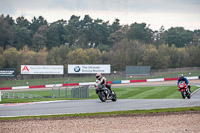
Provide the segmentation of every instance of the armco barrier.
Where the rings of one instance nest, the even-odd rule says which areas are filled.
[[[29,86],[29,88],[45,88],[47,86],[43,85],[38,85],[34,86]]]
[[[147,82],[147,79],[142,79],[140,80],[130,80],[130,83],[134,83],[141,82]]]
[[[121,84],[121,81],[113,81],[113,84]]]
[[[130,80],[122,80],[121,83],[124,84],[130,83]]]
[[[29,86],[20,86],[16,87],[12,87],[13,91],[15,89],[29,89]]]
[[[164,78],[164,81],[177,80],[178,80],[178,77],[174,78]]]
[[[24,86],[10,87],[6,87],[0,88],[0,90],[10,90],[14,89],[12,90],[19,89],[25,89],[40,88],[58,87],[63,86],[76,86],[89,85],[93,85],[96,83],[94,82],[89,82],[85,83],[76,83],[60,84],[56,84],[44,85],[28,86]],[[178,80],[178,77],[174,77],[176,78],[165,78],[149,79],[144,79],[134,80],[130,80],[114,81],[108,81],[108,84],[122,84],[142,82],[158,82],[158,81],[160,82],[174,80]],[[194,76],[192,77],[186,77],[187,79],[192,80],[196,79],[200,79],[200,76]]]
[[[2,87],[4,88],[0,88],[0,90],[12,90],[12,87]]]
[[[155,82],[160,81],[164,81],[164,78],[158,78],[156,79],[147,79],[147,82]]]
[[[79,86],[79,83],[71,83],[69,84],[63,84],[63,86]]]

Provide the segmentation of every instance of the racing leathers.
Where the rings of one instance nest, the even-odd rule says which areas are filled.
[[[104,77],[100,77],[102,78],[96,79],[96,83],[102,82],[100,83],[111,91],[109,92],[113,92],[111,90],[111,85],[108,84],[106,78]]]

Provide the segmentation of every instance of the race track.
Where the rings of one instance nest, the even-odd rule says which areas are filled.
[[[59,101],[47,103],[43,102],[34,103],[16,104],[6,105],[0,106],[0,117],[21,116],[26,116],[45,115],[66,114],[83,113],[104,112],[116,111],[125,110],[130,110],[151,109],[166,108],[187,107],[200,106],[200,99],[119,99],[118,101],[114,102],[108,101],[104,103],[97,99],[93,100],[73,100]]]
[[[24,116],[26,116],[48,115],[65,114],[84,113],[105,112],[116,111],[129,110],[152,109],[167,108],[188,107],[200,106],[200,90],[199,90],[195,92],[194,92],[191,99],[119,99],[115,102],[109,101],[102,103],[99,99],[79,100],[67,100],[61,101],[41,102],[29,103],[7,104],[0,104],[0,117]]]

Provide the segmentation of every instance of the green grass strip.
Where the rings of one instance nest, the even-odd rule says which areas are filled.
[[[118,99],[182,99],[181,93],[176,89],[178,89],[177,86],[154,86],[152,87],[126,87],[114,88],[112,89],[116,92]],[[77,99],[71,99],[71,93],[69,89],[67,93],[67,98],[63,97],[65,94],[65,90],[61,90],[61,98],[58,98],[58,90],[55,90],[54,93],[57,98],[2,98],[2,100],[0,103],[0,104],[7,103],[16,103],[33,102],[46,101],[65,100],[79,100]],[[42,96],[46,96],[50,97],[51,95],[51,90],[47,90],[43,91],[34,91],[16,92],[9,92],[12,93],[17,93],[36,94]],[[89,92],[89,99],[98,99],[98,95],[96,94],[94,89],[90,89]],[[191,91],[194,92],[194,91],[199,88],[196,86],[192,86]]]
[[[111,116],[122,115],[139,114],[147,114],[156,113],[171,112],[175,112],[192,111],[199,111],[200,109],[200,107],[185,107],[183,108],[172,108],[160,109],[144,110],[137,110],[121,111],[105,112],[91,113],[87,113],[71,114],[54,115],[49,115],[33,116],[28,116],[12,117],[4,117],[0,118],[0,120],[8,120],[25,119],[34,119],[49,118],[53,118],[58,117],[56,118],[63,117],[82,117],[99,116]]]
[[[0,103],[1,104],[16,103],[21,103],[34,102],[49,101],[65,100],[80,100],[82,99],[68,98],[20,98],[22,99],[18,98],[13,98],[9,99],[7,98],[3,98],[1,102]]]

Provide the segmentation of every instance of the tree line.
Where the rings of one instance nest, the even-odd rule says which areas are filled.
[[[14,19],[8,15],[7,16],[1,15],[0,18],[0,68],[16,68],[20,71],[20,65],[24,64],[35,65],[64,65],[66,70],[68,64],[111,64],[113,70],[119,71],[125,69],[125,66],[132,65],[148,65],[155,69],[165,68],[186,67],[200,67],[200,60],[197,59],[200,57],[200,30],[193,30],[195,31],[186,30],[182,27],[173,27],[167,30],[162,26],[159,30],[154,31],[145,23],[133,23],[129,25],[120,25],[120,20],[117,19],[111,24],[100,19],[92,19],[88,14],[82,19],[78,16],[72,15],[68,21],[64,20],[59,20],[50,24],[41,15],[38,18],[34,17],[30,22],[22,16]]]
[[[111,64],[111,71],[124,71],[126,66],[151,66],[152,69],[160,69],[182,67],[200,67],[200,59],[199,61],[200,53],[200,44],[196,46],[194,44],[179,48],[174,45],[170,46],[168,44],[164,44],[157,46],[150,44],[143,44],[135,40],[123,39],[118,43],[114,45],[110,51],[101,51],[97,48],[91,48],[85,49],[81,48],[71,49],[68,45],[63,45],[54,47],[49,50],[45,47],[44,47],[37,52],[32,50],[26,45],[21,49],[19,50],[13,47],[7,48],[5,51],[1,46],[0,51],[0,64],[1,68],[17,68],[19,73],[21,65],[64,65],[65,73],[67,73],[68,64]]]

